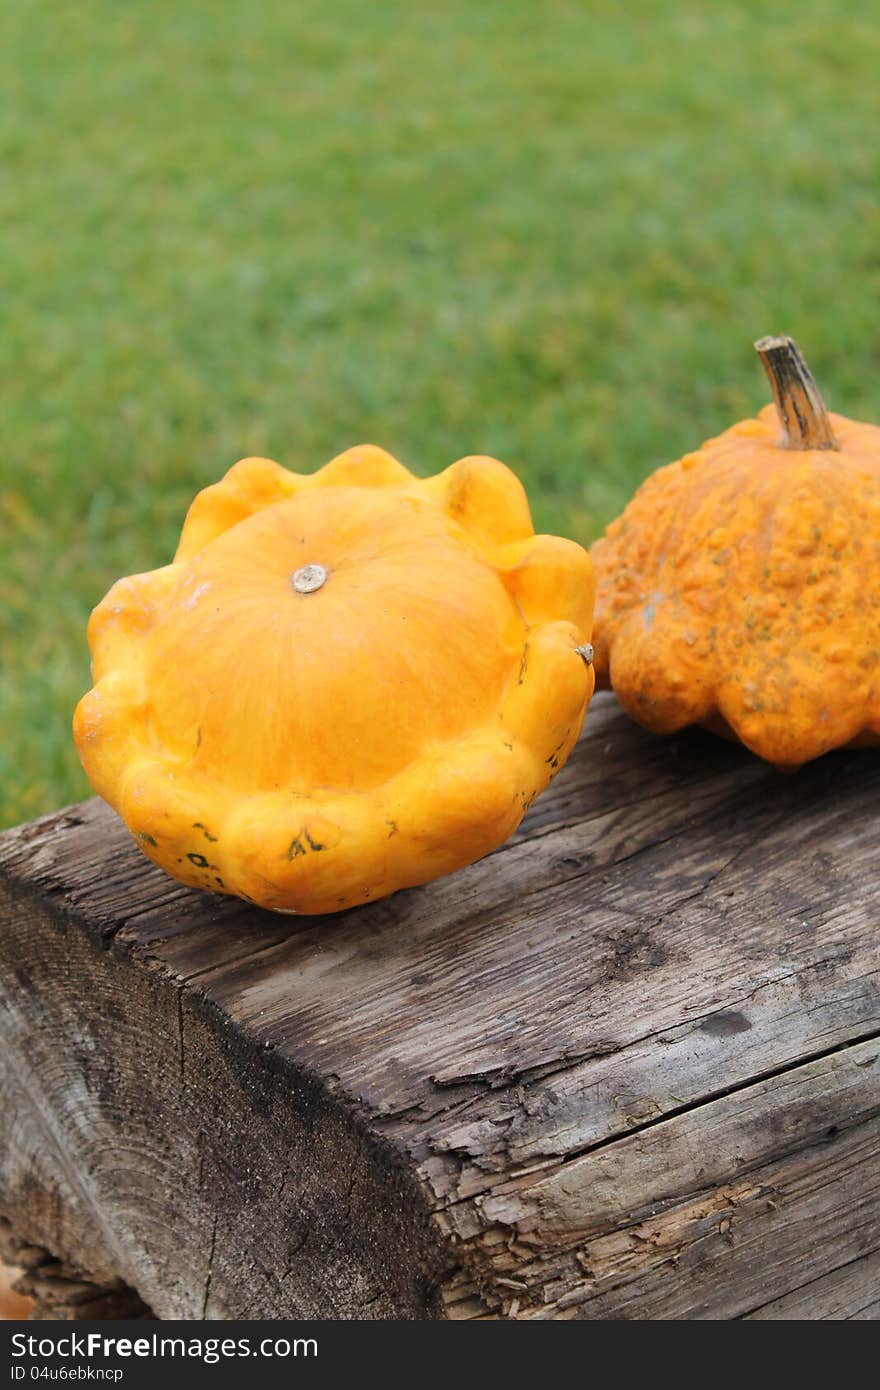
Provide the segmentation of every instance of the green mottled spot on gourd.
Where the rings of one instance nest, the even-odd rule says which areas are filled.
[[[157,842],[153,836],[147,832],[138,832],[137,838],[141,841],[155,847],[157,846]]]
[[[315,841],[306,827],[303,827],[299,834],[292,839],[287,852],[287,859],[293,860],[301,855],[307,854],[310,850],[314,852],[321,852],[326,849],[326,846]]]
[[[210,867],[209,862],[204,855],[194,852],[189,852],[186,857],[196,866],[202,868],[206,868]]]

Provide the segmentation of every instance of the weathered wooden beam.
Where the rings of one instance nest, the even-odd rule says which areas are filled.
[[[509,845],[457,876],[330,919],[286,919],[176,886],[140,855],[110,811],[95,801],[0,836],[0,1208],[17,1234],[96,1286],[133,1288],[160,1317],[700,1317],[877,1316],[870,1294],[880,1247],[880,831],[880,753],[837,753],[785,779],[737,748],[700,733],[656,741],[627,722],[609,696],[597,699],[573,758]]]

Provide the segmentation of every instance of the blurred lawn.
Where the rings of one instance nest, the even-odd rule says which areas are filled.
[[[799,338],[834,407],[880,419],[880,26],[864,0],[662,1],[450,0],[432,6],[316,0],[88,0],[17,0],[0,18],[2,184],[0,194],[2,452],[0,463],[0,824],[27,818],[87,792],[68,733],[72,705],[87,683],[86,614],[116,576],[166,562],[190,494],[249,452],[310,470],[353,441],[379,441],[419,471],[434,471],[466,452],[493,452],[518,470],[531,491],[537,524],[590,540],[648,471],[759,406],[767,396],[749,345],[758,334],[786,329]]]

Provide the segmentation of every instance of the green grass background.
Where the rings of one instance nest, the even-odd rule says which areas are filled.
[[[590,541],[650,470],[762,404],[767,394],[749,344],[761,333],[788,330],[800,340],[835,409],[880,418],[880,22],[864,0],[626,1],[440,0],[430,5],[332,0],[16,0],[0,17],[0,304],[0,824],[25,819],[87,792],[68,733],[72,707],[87,683],[86,614],[118,575],[166,563],[190,495],[248,452],[310,470],[353,441],[381,442],[418,471],[435,471],[466,452],[491,452],[514,466],[531,490],[537,524]]]

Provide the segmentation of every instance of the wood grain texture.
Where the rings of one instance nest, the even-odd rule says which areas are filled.
[[[584,739],[518,833],[501,851],[451,878],[330,919],[285,919],[166,880],[130,841],[110,811],[88,803],[0,837],[2,1093],[15,1117],[0,1140],[0,1192],[23,1236],[57,1254],[99,1282],[114,1276],[135,1289],[160,1316],[766,1317],[800,1291],[862,1266],[861,1283],[827,1283],[824,1298],[861,1305],[880,1243],[880,752],[838,753],[783,778],[745,753],[703,733],[655,740],[629,723],[609,697],[598,697]]]
[[[747,1315],[748,1320],[880,1320],[880,1250],[865,1256],[859,1257]]]

